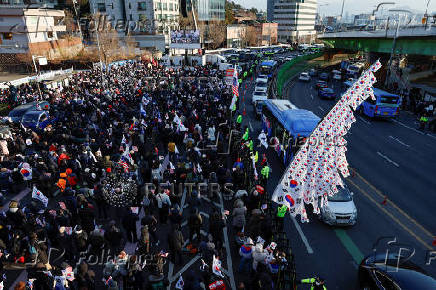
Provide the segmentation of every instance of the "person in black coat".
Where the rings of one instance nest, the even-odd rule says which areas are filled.
[[[170,261],[174,264],[176,264],[176,256],[180,262],[180,264],[183,264],[182,252],[182,248],[184,243],[184,240],[182,232],[180,230],[180,226],[177,224],[175,224],[172,231],[168,234],[168,242],[170,254]]]
[[[123,221],[123,226],[126,231],[127,239],[128,241],[132,243],[136,243],[137,241],[137,230],[136,223],[139,219],[137,214],[135,214],[131,211],[130,211],[124,216]]]

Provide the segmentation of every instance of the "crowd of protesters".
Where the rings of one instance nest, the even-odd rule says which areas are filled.
[[[238,270],[241,274],[256,273],[237,285],[241,289],[275,289],[273,280],[285,255],[272,240],[272,221],[262,205],[263,186],[251,191],[246,176],[252,176],[254,158],[252,141],[245,130],[240,154],[230,156],[217,154],[226,149],[233,124],[229,107],[232,97],[230,87],[225,84],[222,71],[207,67],[165,67],[149,63],[133,62],[108,70],[103,75],[98,69],[71,75],[68,86],[61,89],[38,89],[34,86],[22,85],[13,91],[3,90],[1,100],[11,108],[37,100],[49,102],[48,112],[54,121],[44,128],[33,130],[4,118],[2,127],[7,128],[0,136],[0,190],[7,201],[0,212],[0,280],[16,289],[151,289],[164,289],[169,282],[164,270],[167,259],[178,267],[187,262],[186,255],[201,253],[204,267],[199,271],[186,271],[184,289],[203,289],[221,278],[212,271],[213,257],[224,257],[223,229],[228,223],[232,242],[236,242],[241,256]],[[206,223],[199,212],[202,192],[194,188],[186,197],[189,215],[183,215],[181,192],[173,191],[170,185],[201,182],[218,183],[223,188],[225,183],[234,183],[231,191],[241,193],[235,198],[231,212],[224,214],[221,209],[213,209]],[[90,254],[96,255],[112,256],[98,267],[88,259]],[[26,279],[11,281],[10,273],[21,270],[26,272]],[[187,221],[189,233],[182,233],[182,222]],[[258,170],[268,167],[264,157]],[[262,169],[263,185],[268,177]],[[133,250],[126,250],[130,244]]]

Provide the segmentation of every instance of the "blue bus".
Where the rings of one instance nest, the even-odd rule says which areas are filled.
[[[259,74],[262,75],[267,75],[269,79],[270,78],[271,78],[277,66],[277,61],[271,60],[265,60],[261,62],[259,66]]]
[[[307,110],[299,109],[287,100],[273,100],[269,99],[264,101],[262,113],[262,126],[264,131],[270,140],[270,144],[275,144],[274,149],[285,165],[291,160],[298,149],[298,141],[307,137],[310,135],[321,119],[312,112]]]
[[[367,98],[357,109],[357,110],[361,115],[365,115],[372,118],[391,118],[399,116],[399,112],[402,99],[399,95],[393,94],[377,88],[373,88],[374,94],[376,100],[372,100],[371,98]],[[352,86],[353,83],[347,80],[344,84],[348,87]]]

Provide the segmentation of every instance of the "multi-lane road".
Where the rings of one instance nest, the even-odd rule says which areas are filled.
[[[431,250],[435,252],[436,248],[433,244],[436,234],[435,211],[436,181],[436,135],[417,130],[418,125],[414,116],[407,112],[402,112],[397,120],[372,120],[356,114],[357,120],[346,138],[348,142],[347,158],[354,173],[345,181],[354,193],[354,198],[358,211],[358,221],[355,226],[346,228],[337,228],[322,224],[315,216],[311,216],[311,223],[303,224],[288,218],[285,228],[295,256],[298,278],[319,275],[325,277],[329,289],[358,289],[357,268],[363,257],[372,253],[374,249],[384,254],[388,250],[398,252],[400,247],[388,242],[395,240],[406,248],[416,250],[410,259],[436,277],[436,260],[426,265]],[[310,110],[322,118],[336,102],[334,101],[320,100],[317,91],[313,86],[316,79],[308,83],[290,82],[286,98],[299,108]],[[244,121],[246,125],[253,128],[253,138],[260,132],[261,122],[255,119],[251,99],[255,83],[248,81],[247,90],[243,91],[247,115]],[[268,158],[272,163],[273,173],[268,185],[269,192],[273,191],[281,176],[284,169],[271,151]],[[338,93],[342,92],[341,83],[337,81],[330,84]],[[408,251],[403,249],[403,255],[412,255]]]

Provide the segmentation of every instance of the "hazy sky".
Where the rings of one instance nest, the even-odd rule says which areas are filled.
[[[413,10],[424,11],[429,0],[388,0],[390,1],[382,0],[345,0],[344,13],[348,11],[350,15],[351,14],[367,13],[372,11],[378,3],[385,2],[396,2],[396,7],[401,6],[401,8],[405,8],[407,6]],[[339,15],[341,10],[342,0],[318,0],[319,6],[320,4],[319,11],[321,14],[332,15]],[[259,8],[266,11],[267,0],[232,0],[236,3],[240,4],[244,7],[249,8],[254,7]],[[430,0],[429,11],[436,11],[436,0]],[[392,9],[395,5],[386,5],[384,9]],[[322,4],[329,4],[323,6]]]

